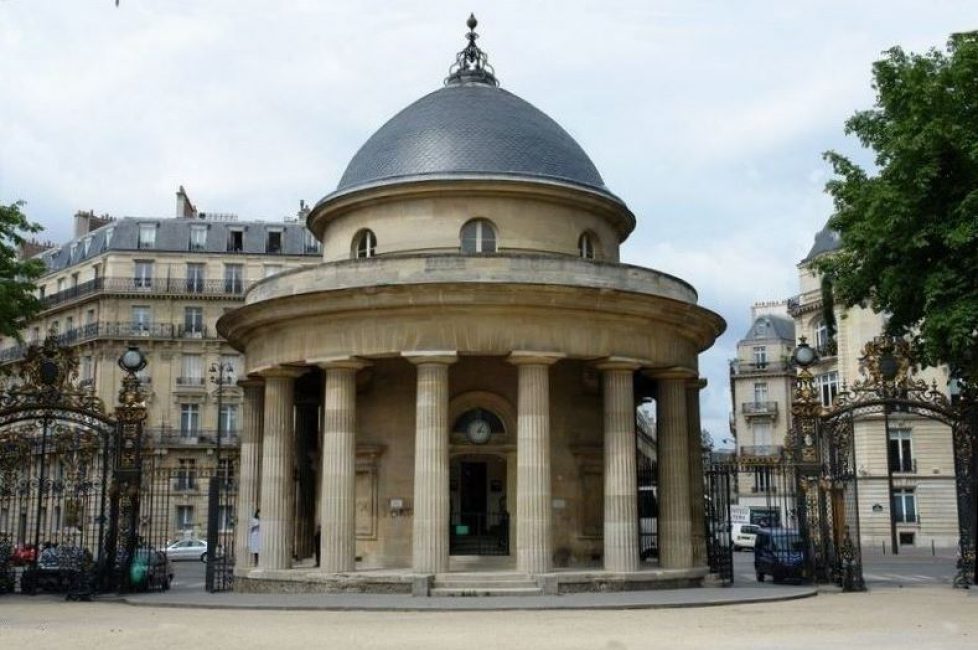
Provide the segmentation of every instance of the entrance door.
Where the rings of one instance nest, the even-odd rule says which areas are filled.
[[[483,532],[486,527],[487,503],[486,474],[486,462],[462,462],[460,469],[461,478],[460,485],[460,512],[462,524],[468,526],[470,531],[476,534]]]

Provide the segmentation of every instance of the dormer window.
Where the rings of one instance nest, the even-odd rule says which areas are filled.
[[[228,252],[243,252],[243,243],[244,231],[241,229],[230,229],[228,235],[228,241],[227,248]]]
[[[282,252],[283,232],[280,230],[267,230],[266,247],[266,253],[278,254]]]
[[[190,228],[189,251],[204,251],[206,247],[207,225],[192,225]]]
[[[582,259],[595,259],[595,236],[589,232],[585,232],[580,236],[578,244],[579,254]]]
[[[764,338],[768,335],[768,322],[762,320],[757,323],[755,327],[755,338],[759,339]]]
[[[352,253],[353,257],[357,259],[366,258],[374,257],[377,243],[376,237],[374,233],[367,228],[358,232],[354,238],[353,242]]]
[[[156,236],[156,231],[157,229],[155,224],[140,224],[138,234],[138,249],[151,249],[155,248]]]
[[[468,222],[462,227],[461,234],[461,252],[466,254],[483,253],[494,253],[497,251],[496,242],[496,232],[492,225],[488,220],[482,219],[475,219]]]

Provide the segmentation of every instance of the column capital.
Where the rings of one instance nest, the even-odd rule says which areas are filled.
[[[594,367],[601,371],[612,371],[616,370],[627,371],[634,371],[650,365],[648,361],[629,357],[609,356],[593,362]]]
[[[670,366],[672,367],[647,368],[643,370],[643,374],[652,379],[659,380],[663,379],[686,380],[699,379],[699,373],[694,369],[681,366]]]
[[[401,356],[416,365],[427,364],[440,364],[449,365],[455,363],[458,359],[457,351],[442,350],[440,351],[402,351]]]
[[[515,365],[551,365],[567,356],[563,353],[558,352],[514,350],[510,354],[506,359],[508,363]]]
[[[272,378],[289,378],[294,379],[300,377],[308,371],[308,367],[286,366],[281,364],[276,366],[266,366],[255,370],[249,375],[256,375],[265,380]]]
[[[356,371],[372,365],[370,361],[356,356],[337,356],[315,359],[306,360],[306,364],[318,366],[324,370],[335,369],[344,369]]]
[[[263,388],[265,383],[264,380],[261,376],[249,375],[240,379],[236,383],[241,389],[258,388]]]

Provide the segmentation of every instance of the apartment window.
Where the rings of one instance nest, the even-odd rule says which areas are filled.
[[[770,422],[754,422],[751,426],[753,436],[754,444],[760,446],[769,446],[773,444],[772,433],[772,426]]]
[[[45,296],[46,291],[46,287],[45,285],[41,285],[39,286],[38,287],[38,298],[42,300]]]
[[[40,326],[34,326],[31,331],[31,342],[34,343],[40,342]]]
[[[227,248],[228,252],[243,252],[244,247],[243,245],[244,231],[240,229],[231,229],[228,233],[228,239]]]
[[[235,433],[239,430],[238,409],[238,405],[223,405],[219,414],[219,426],[222,436]]]
[[[180,405],[181,411],[180,428],[181,436],[185,438],[193,438],[199,435],[200,429],[200,408],[198,404],[185,403]]]
[[[239,264],[226,264],[224,268],[225,290],[226,293],[239,294],[243,292],[243,265]]]
[[[60,293],[65,290],[65,278],[59,278],[57,281],[57,292]]]
[[[224,505],[219,505],[217,510],[218,524],[221,531],[225,532],[233,529],[233,510],[232,506]]]
[[[189,490],[196,488],[196,460],[192,458],[180,458],[178,461],[177,484],[177,489]]]
[[[207,225],[192,225],[190,228],[189,251],[203,251],[206,249]]]
[[[268,230],[266,233],[266,253],[282,253],[283,232],[280,230]]]
[[[768,384],[765,382],[754,383],[754,403],[763,403],[768,401]]]
[[[80,357],[80,377],[82,384],[90,384],[94,378],[94,368],[93,357],[90,355],[85,355]]]
[[[282,272],[283,268],[282,265],[275,265],[269,264],[264,266],[264,277],[267,278]]]
[[[767,366],[767,350],[766,346],[754,346],[752,349],[753,362],[756,367],[763,368]]]
[[[223,458],[219,460],[218,469],[218,477],[225,481],[232,481],[234,478],[234,464],[232,458]]]
[[[136,305],[131,307],[131,329],[134,334],[148,334],[152,326],[152,318],[150,306]]]
[[[815,383],[818,388],[822,405],[827,407],[831,406],[839,391],[839,378],[837,370],[816,376]]]
[[[888,456],[889,468],[891,472],[902,472],[907,473],[915,471],[915,464],[912,451],[912,438],[910,429],[891,429],[889,433],[888,448]]]
[[[815,326],[815,339],[816,349],[820,352],[824,353],[829,343],[829,333],[827,324],[824,319],[818,321]]]
[[[194,507],[187,505],[178,505],[176,508],[176,526],[178,530],[185,531],[192,531],[194,524]],[[182,488],[186,490],[190,488]]]
[[[90,325],[94,324],[96,319],[96,309],[88,309],[86,312],[85,324]]]
[[[203,309],[200,307],[191,306],[185,307],[184,326],[184,334],[188,336],[198,337],[202,336],[204,328],[203,321]]]
[[[76,254],[78,245],[77,241],[70,244],[69,259],[70,262],[76,261]]]
[[[106,229],[105,233],[104,244],[104,249],[108,249],[111,244],[114,232],[114,226]]]
[[[77,288],[77,287],[79,283],[79,273],[76,272],[71,274],[71,288],[73,289]]]
[[[578,246],[580,257],[584,259],[595,259],[595,253],[594,236],[589,233],[582,233],[579,239]]]
[[[918,520],[918,516],[914,489],[895,489],[893,492],[892,502],[894,521],[898,523],[916,523]]]
[[[490,222],[484,219],[476,219],[468,222],[464,225],[461,231],[461,251],[464,253],[492,253],[496,252],[496,234],[494,229]]]
[[[138,232],[138,242],[137,247],[140,249],[151,249],[155,248],[156,240],[156,224],[140,224]]]
[[[188,263],[186,266],[187,278],[186,276],[187,291],[193,293],[198,293],[203,292],[204,288],[205,272],[205,265],[202,263]]]
[[[320,242],[316,238],[312,231],[306,230],[304,237],[304,251],[307,253],[315,253],[320,251]]]
[[[147,260],[143,261],[138,260],[134,262],[134,287],[147,289],[152,287],[153,267],[153,261]]]
[[[94,280],[98,280],[101,276],[101,265],[99,264],[94,264],[92,268],[93,274],[93,278]]]
[[[755,338],[759,339],[763,339],[768,336],[768,332],[769,322],[766,320],[762,320],[757,322],[755,326],[754,333]]]
[[[182,356],[181,377],[180,384],[198,386],[203,384],[203,357],[199,354],[185,354]]]
[[[370,230],[365,229],[358,232],[355,236],[353,242],[353,257],[358,259],[374,257],[376,250],[377,240],[375,234]]]
[[[772,480],[772,475],[771,468],[767,467],[761,467],[754,470],[752,491],[755,492],[765,493],[774,491],[774,484]]]
[[[88,237],[84,238],[83,243],[83,255],[88,256],[90,250],[92,239],[91,235]]]

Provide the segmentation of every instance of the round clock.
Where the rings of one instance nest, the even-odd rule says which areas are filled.
[[[471,421],[468,426],[466,432],[468,439],[475,444],[484,444],[489,441],[491,433],[490,423],[480,417]]]

